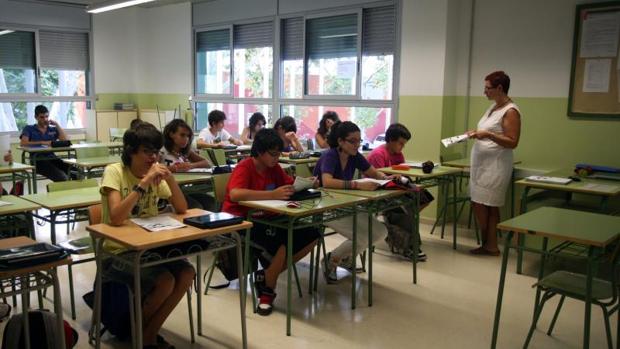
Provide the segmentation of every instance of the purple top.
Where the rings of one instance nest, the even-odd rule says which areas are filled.
[[[356,169],[362,172],[364,172],[370,168],[370,164],[363,155],[358,152],[355,156],[350,156],[344,169],[341,168],[338,151],[336,148],[332,148],[324,152],[323,152],[315,167],[313,175],[318,177],[321,186],[323,185],[322,180],[322,173],[330,173],[335,179],[346,180],[352,180]]]

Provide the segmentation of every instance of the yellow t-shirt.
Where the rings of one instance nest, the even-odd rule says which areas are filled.
[[[119,191],[121,195],[121,199],[125,199],[132,191],[134,186],[139,184],[141,179],[134,176],[131,172],[129,167],[119,163],[107,165],[104,171],[100,190],[102,201],[102,223],[109,224],[110,218],[106,188]],[[156,216],[158,212],[157,204],[159,199],[167,199],[172,195],[169,187],[164,180],[157,186],[152,184],[146,189],[146,193],[140,199],[134,209],[130,212],[128,217],[145,217]],[[119,245],[106,241],[106,249],[113,249],[120,248]]]

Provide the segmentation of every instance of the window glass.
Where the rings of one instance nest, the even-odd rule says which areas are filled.
[[[270,117],[272,109],[271,105],[228,103],[208,103],[201,102],[196,103],[197,131],[198,132],[204,128],[209,126],[208,121],[208,116],[209,112],[215,109],[223,111],[226,115],[225,128],[232,136],[239,137],[243,131],[243,128],[247,127],[250,116],[255,112],[260,112],[266,117],[268,126],[272,124],[272,121]]]
[[[35,36],[34,32],[16,31],[0,28],[0,94],[16,94],[37,93],[36,82]]]
[[[223,29],[196,33],[196,42],[197,52],[196,50],[197,86],[197,93],[202,94],[230,94],[231,65],[230,48],[230,29]]]
[[[13,131],[21,131],[26,124],[35,124],[34,113],[34,108],[41,104],[46,106],[50,113],[50,118],[58,122],[62,127],[67,129],[78,128],[83,128],[86,123],[86,118],[87,102],[81,101],[71,101],[69,102],[14,102],[0,103],[0,132]]]

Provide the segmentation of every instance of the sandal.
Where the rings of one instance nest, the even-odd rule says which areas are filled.
[[[475,249],[473,249],[469,251],[471,254],[478,255],[499,256],[500,255],[500,251],[499,250],[495,251],[490,251],[481,246]]]

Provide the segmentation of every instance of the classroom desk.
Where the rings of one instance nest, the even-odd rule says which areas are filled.
[[[356,225],[357,205],[369,200],[364,197],[336,193],[328,193],[324,192],[321,198],[301,201],[305,204],[300,208],[289,208],[284,204],[275,206],[273,200],[240,201],[239,204],[251,208],[248,216],[251,221],[287,230],[288,234],[287,253],[287,311],[286,332],[287,336],[291,336],[291,288],[292,282],[293,230],[303,228],[321,226],[324,222],[351,216],[353,220],[353,250],[357,250]],[[245,274],[249,273],[249,261],[250,231],[245,234],[245,251],[244,258]],[[353,310],[356,305],[356,273],[352,273],[351,304]],[[257,211],[265,211],[280,215],[278,217],[270,216],[260,218],[253,215]],[[353,258],[354,268],[356,258]],[[373,242],[369,241],[369,245]]]
[[[26,218],[25,223],[31,233],[31,237],[34,237],[34,226],[32,216],[32,211],[38,210],[41,206],[37,204],[13,195],[0,195],[0,201],[8,202],[12,203],[10,205],[0,206],[0,216],[8,216],[9,221],[17,217],[14,217],[19,214],[24,214]],[[11,225],[7,227],[0,227],[0,231],[5,230],[12,230],[16,227],[17,223],[8,223]]]
[[[91,171],[96,168],[102,168],[110,164],[121,162],[121,157],[116,155],[111,155],[109,156],[100,157],[84,158],[80,159],[74,158],[66,159],[62,159],[62,161],[77,168],[78,170],[78,177],[82,179],[85,178],[91,178]]]
[[[101,197],[98,186],[92,187],[51,192],[36,194],[31,194],[22,196],[23,199],[33,202],[50,211],[49,216],[33,213],[33,216],[46,222],[50,223],[51,244],[56,244],[56,219],[61,211],[71,209],[85,208],[92,205],[101,203]]]
[[[599,207],[602,213],[608,209],[608,202],[610,197],[615,197],[620,195],[620,181],[597,179],[593,179],[585,177],[580,177],[580,182],[573,181],[565,185],[536,182],[523,179],[516,182],[517,185],[525,186],[522,194],[521,205],[521,213],[527,212],[527,199],[529,191],[533,188],[555,191],[559,191],[567,193],[567,200],[570,200],[571,194],[576,193],[599,196],[601,201]],[[544,176],[561,177],[566,178],[575,175],[573,169],[564,168],[552,171],[544,174]]]
[[[26,180],[28,187],[28,191],[32,193],[31,179],[31,172],[33,177],[37,174],[34,173],[34,166],[21,163],[14,162],[10,164],[0,165],[0,175],[11,174],[12,184],[14,187],[18,177]]]
[[[174,178],[179,185],[183,185],[203,183],[209,183],[212,181],[213,175],[209,173],[186,173],[178,172],[173,174]]]
[[[501,309],[509,251],[511,247],[520,250],[526,248],[519,244],[515,247],[511,246],[511,240],[514,234],[539,236],[543,238],[542,249],[528,249],[529,251],[541,254],[541,263],[539,271],[538,281],[544,276],[544,265],[546,257],[559,253],[554,251],[547,251],[548,238],[558,239],[570,243],[578,244],[587,246],[587,276],[584,324],[584,337],[583,348],[589,348],[590,321],[592,282],[593,275],[598,266],[598,259],[606,247],[619,239],[620,235],[620,217],[552,207],[543,207],[497,224],[498,229],[506,232],[495,314],[492,336],[491,349],[496,348]],[[539,289],[536,294],[536,305],[541,297]]]
[[[215,237],[224,234],[231,233],[236,242],[238,273],[240,277],[240,285],[243,285],[244,275],[242,271],[241,248],[242,241],[237,231],[251,229],[252,223],[245,221],[239,224],[213,229],[201,229],[191,226],[187,226],[183,228],[153,233],[145,230],[129,220],[121,226],[112,226],[105,224],[97,224],[86,227],[95,241],[97,270],[95,298],[95,307],[93,320],[95,325],[96,348],[100,347],[100,327],[101,305],[102,261],[104,257],[112,258],[132,266],[134,270],[134,287],[133,292],[135,299],[135,328],[137,332],[135,340],[136,348],[142,348],[142,312],[140,274],[143,267],[147,267],[200,254],[215,249],[210,249],[182,256],[154,261],[142,261],[141,256],[149,249],[195,240]],[[114,241],[133,253],[133,258],[125,257],[110,253],[102,247],[105,240]],[[239,295],[243,348],[247,348],[244,290],[239,286]],[[200,284],[201,278],[200,261],[198,261],[197,269],[198,295],[197,303],[198,313],[198,323],[199,335],[201,332],[201,300]],[[196,209],[192,209],[183,214],[174,215],[174,218],[181,221],[185,218],[201,215],[209,212]]]
[[[413,251],[418,251],[420,242],[417,238],[419,231],[419,195],[416,194],[413,199],[408,199],[407,194],[414,194],[414,192],[408,192],[404,190],[377,190],[373,191],[357,190],[331,189],[327,189],[327,191],[337,193],[363,197],[369,201],[359,206],[365,207],[369,215],[369,219],[368,223],[369,229],[369,241],[371,241],[372,233],[372,224],[371,220],[373,215],[380,212],[396,208],[406,205],[411,205],[413,214],[414,214],[412,231],[413,237]],[[369,283],[369,292],[368,297],[369,301],[369,305],[372,305],[372,251],[368,254],[369,274],[368,272]],[[417,253],[412,253],[412,280],[415,285],[417,282]]]
[[[318,157],[311,157],[303,159],[291,159],[291,158],[283,156],[279,158],[279,162],[293,165],[304,164],[309,164],[313,165],[317,163],[319,159]]]
[[[468,172],[471,165],[471,158],[464,158],[442,162],[442,165],[452,167],[459,168],[463,169],[463,173]],[[514,166],[513,168],[510,187],[511,189],[511,219],[515,214],[514,200],[515,192],[515,183],[514,178],[515,170]],[[522,162],[519,160],[513,160],[513,166]]]
[[[453,201],[456,202],[457,194],[457,175],[461,173],[463,169],[445,166],[438,166],[433,169],[431,173],[426,174],[419,168],[411,168],[408,170],[395,170],[390,167],[377,169],[380,171],[387,174],[397,174],[407,176],[413,178],[418,183],[427,184],[426,188],[435,184],[440,185],[441,181],[446,180],[448,185],[452,182],[452,187]],[[456,225],[457,210],[456,205],[453,205],[453,216],[455,221],[453,225],[453,249],[456,249],[456,237],[457,223]],[[445,192],[445,196],[446,204],[449,194],[448,187]],[[447,209],[443,214],[447,216]],[[432,182],[436,180],[436,184]]]
[[[48,287],[52,284],[54,295],[54,311],[56,315],[57,348],[65,348],[65,338],[63,317],[62,310],[62,300],[57,272],[57,267],[71,263],[71,258],[69,256],[61,260],[13,270],[6,270],[0,271],[0,282],[4,284],[6,282],[13,284],[15,288],[8,292],[4,293],[4,288],[0,288],[0,297],[13,296],[11,295],[21,294],[22,308],[22,313],[27,316],[22,316],[25,348],[30,348],[29,319],[28,313],[30,296],[29,293],[34,290],[40,290]],[[6,249],[33,244],[37,242],[27,237],[20,236],[12,238],[0,239],[0,249]],[[19,278],[19,283],[13,281]]]

